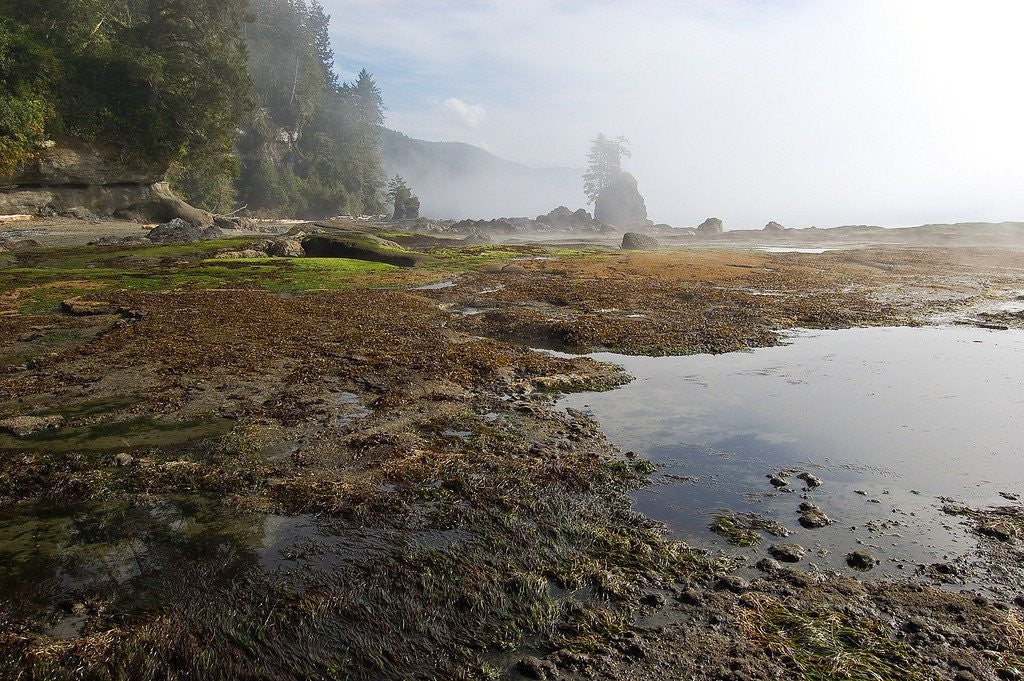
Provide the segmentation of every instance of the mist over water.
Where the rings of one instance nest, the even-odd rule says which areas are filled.
[[[623,134],[630,140],[634,154],[625,167],[636,175],[653,221],[692,227],[711,214],[723,218],[727,228],[759,227],[774,219],[789,227],[870,224],[893,226],[941,222],[1016,220],[1024,216],[1023,128],[1018,120],[1024,96],[1017,86],[1017,31],[1024,18],[1024,5],[1014,2],[798,2],[490,3],[407,3],[390,0],[349,3],[332,0],[325,4],[346,18],[331,28],[342,73],[369,62],[388,97],[387,125],[419,139],[463,141],[532,167],[581,167],[594,133]],[[512,212],[496,199],[480,208],[482,218]],[[528,187],[520,187],[523,206],[537,205]],[[560,201],[575,209],[578,194]]]

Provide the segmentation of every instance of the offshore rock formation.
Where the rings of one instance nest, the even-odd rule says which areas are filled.
[[[584,208],[572,212],[564,206],[560,206],[547,214],[538,216],[534,219],[522,217],[499,218],[491,220],[476,220],[468,219],[449,224],[441,222],[417,224],[413,227],[438,232],[471,235],[476,234],[495,235],[564,232],[568,233],[605,234],[616,231],[612,226],[595,219]]]
[[[536,216],[535,222],[549,226],[552,230],[574,232],[598,231],[606,225],[595,219],[589,212],[582,208],[573,212],[564,206],[560,206],[545,215]]]
[[[595,218],[599,221],[622,228],[631,227],[647,223],[647,209],[643,198],[638,190],[636,180],[630,173],[622,172],[601,193],[598,197],[595,204]]]
[[[722,234],[724,230],[723,223],[719,218],[711,217],[707,219],[697,227],[697,234],[703,236],[712,236]]]
[[[0,213],[59,214],[89,214],[131,219],[147,222],[164,222],[179,218],[204,228],[214,225],[214,216],[209,212],[195,208],[174,196],[165,180],[166,169],[127,164],[114,159],[112,154],[96,146],[67,142],[42,150],[36,160],[20,169],[12,176],[0,179]]]

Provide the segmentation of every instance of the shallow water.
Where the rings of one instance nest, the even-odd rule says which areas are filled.
[[[725,510],[760,513],[794,531],[788,539],[811,549],[807,560],[824,569],[847,571],[844,555],[853,548],[866,548],[883,561],[873,574],[910,573],[916,566],[967,554],[976,544],[957,519],[942,515],[940,496],[977,506],[1007,503],[998,492],[1024,493],[1024,460],[1021,443],[1024,432],[1024,332],[942,327],[857,329],[794,334],[786,346],[723,355],[656,358],[598,354],[593,357],[620,364],[637,380],[612,392],[569,395],[559,405],[590,410],[616,445],[651,459],[659,466],[654,485],[636,494],[637,509],[666,523],[675,537],[752,559],[765,555],[764,547],[777,540],[766,536],[761,548],[735,549],[707,528],[715,513]],[[827,528],[807,530],[796,523],[803,484],[791,476],[793,493],[775,491],[765,476],[785,468],[810,471],[824,480],[823,486],[806,494],[837,522]]]
[[[458,281],[452,280],[444,280],[437,282],[423,285],[415,287],[413,290],[439,290],[456,286]]]
[[[794,253],[817,254],[822,254],[829,251],[836,250],[842,250],[842,247],[835,247],[831,248],[823,247],[802,247],[780,246],[766,247],[758,247],[757,250],[769,253]]]

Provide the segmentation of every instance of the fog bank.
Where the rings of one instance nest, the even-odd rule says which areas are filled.
[[[1024,129],[1018,121],[1024,100],[1018,81],[1018,29],[1024,22],[1024,4],[1013,2],[884,1],[680,2],[444,2],[405,3],[394,0],[328,1],[328,10],[344,8],[345,22],[335,22],[333,38],[341,71],[369,64],[387,97],[389,126],[418,138],[470,142],[512,161],[534,166],[582,166],[590,138],[599,131],[628,137],[634,153],[627,166],[636,175],[653,219],[688,226],[714,214],[733,227],[758,227],[773,219],[789,226],[852,224],[904,225],[937,222],[1016,219],[1024,216]]]

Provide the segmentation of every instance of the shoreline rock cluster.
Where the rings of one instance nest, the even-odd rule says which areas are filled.
[[[564,206],[560,206],[544,215],[539,215],[534,218],[520,217],[504,217],[487,220],[481,219],[465,219],[457,221],[420,218],[410,223],[406,221],[398,224],[414,230],[445,235],[455,235],[471,237],[487,236],[487,237],[553,233],[601,235],[612,234],[618,231],[615,227],[597,220],[586,210],[581,208],[573,212]]]

